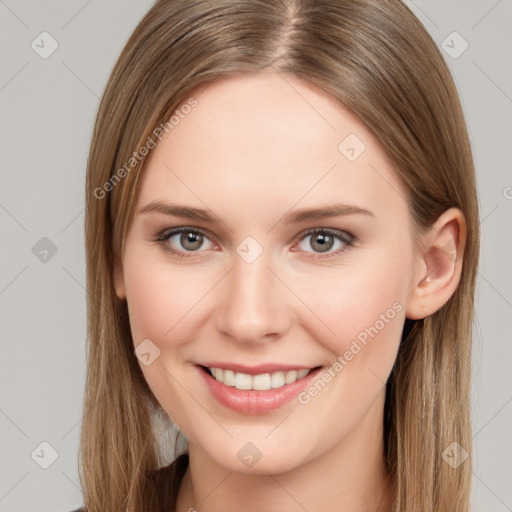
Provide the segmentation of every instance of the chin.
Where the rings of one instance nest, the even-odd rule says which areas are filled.
[[[256,442],[247,441],[247,435],[244,442],[236,441],[231,442],[229,447],[219,447],[221,451],[209,451],[209,456],[219,465],[230,471],[250,475],[263,475],[270,474],[277,475],[285,473],[295,469],[307,462],[308,453],[301,454],[296,447],[290,445],[282,442],[281,447],[276,447],[267,443],[255,441]],[[265,435],[268,435],[269,430],[265,429]],[[234,456],[227,455],[231,452]]]

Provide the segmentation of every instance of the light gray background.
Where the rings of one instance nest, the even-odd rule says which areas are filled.
[[[0,512],[68,511],[82,503],[77,470],[77,454],[85,370],[85,265],[83,231],[85,166],[93,124],[100,97],[114,62],[131,32],[152,3],[147,0],[0,0],[0,138],[2,181],[0,204],[2,262],[0,271],[1,341],[0,376]],[[512,175],[510,168],[512,153],[511,121],[512,103],[512,0],[446,1],[410,0],[406,1],[442,49],[458,87],[467,119],[476,163],[480,196],[482,239],[481,267],[478,280],[474,356],[473,407],[475,453],[473,494],[476,512],[512,512],[512,371],[512,340],[510,334],[512,311]],[[45,60],[30,45],[34,41],[48,50],[50,41],[40,42],[44,30],[58,42],[58,49]],[[51,240],[58,252],[46,254],[32,249],[44,236]],[[464,42],[451,34],[456,30],[470,46],[455,59],[446,52],[461,52]],[[48,442],[59,456],[46,470],[38,464],[51,462],[51,449],[41,443]]]

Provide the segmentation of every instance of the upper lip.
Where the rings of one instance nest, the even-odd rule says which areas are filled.
[[[303,365],[299,364],[295,365],[272,363],[267,363],[251,366],[241,364],[225,362],[203,362],[197,363],[201,366],[218,368],[231,370],[235,372],[243,373],[251,375],[255,375],[275,372],[280,371],[287,371],[305,369],[313,369],[320,365]]]

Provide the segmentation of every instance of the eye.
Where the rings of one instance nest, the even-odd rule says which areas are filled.
[[[183,227],[168,231],[164,231],[157,239],[163,246],[167,250],[174,254],[179,258],[188,257],[195,257],[191,254],[186,254],[189,253],[200,252],[199,249],[203,248],[205,240],[209,240],[204,232],[191,228]],[[178,250],[174,248],[178,246]]]
[[[200,230],[192,228],[182,227],[174,229],[162,231],[156,240],[168,251],[179,258],[192,258],[197,257],[192,253],[198,253],[204,248],[205,242],[209,240],[208,236]],[[310,252],[304,245],[300,246],[300,251],[316,253],[313,259],[329,257],[336,255],[344,251],[345,249],[354,245],[355,239],[353,235],[342,231],[324,228],[319,228],[309,231],[302,236],[301,241],[303,245],[305,239],[311,238],[310,243],[305,245],[314,249]],[[337,245],[336,250],[332,251],[330,250]],[[214,247],[217,244],[210,242]]]
[[[355,237],[346,232],[324,228],[319,228],[309,231],[301,238],[301,243],[308,238],[310,238],[310,242],[299,247],[306,252],[313,252],[320,255],[314,257],[316,258],[329,257],[340,253],[354,244]],[[330,252],[332,248],[337,246],[336,250]],[[313,248],[313,251],[308,251],[307,247]]]

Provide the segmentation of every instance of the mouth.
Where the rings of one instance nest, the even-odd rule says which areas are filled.
[[[233,411],[246,414],[261,414],[276,410],[288,403],[312,383],[324,367],[318,366],[311,368],[298,368],[294,370],[286,370],[255,374],[253,370],[251,374],[236,371],[229,369],[202,365],[198,364],[196,367],[206,387],[205,391],[212,396],[223,406]]]
[[[320,368],[320,366],[307,369],[303,368],[291,370],[281,370],[273,372],[267,372],[256,374],[245,373],[223,368],[209,367],[198,365],[201,369],[217,381],[226,386],[233,387],[239,390],[251,390],[266,391],[272,389],[278,389],[291,384],[305,377],[310,373]]]

